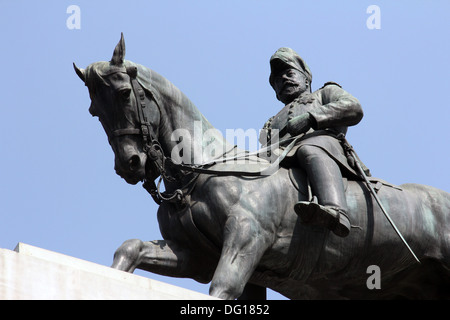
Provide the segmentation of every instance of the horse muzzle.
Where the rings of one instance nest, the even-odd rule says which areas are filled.
[[[120,160],[116,157],[115,166],[115,170],[117,174],[121,177],[128,183],[134,185],[141,181],[143,181],[146,176],[146,169],[147,155],[144,153],[132,153],[134,154],[129,154],[124,157]]]

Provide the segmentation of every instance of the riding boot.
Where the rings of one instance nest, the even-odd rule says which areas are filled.
[[[330,158],[326,152],[319,148],[312,146],[302,146],[297,153],[301,165],[306,171],[314,197],[312,201],[300,201],[294,207],[295,211],[299,216],[303,224],[320,225],[325,226],[338,236],[345,237],[349,234],[350,228],[350,222],[347,213],[347,206],[341,172],[334,160]]]
[[[345,237],[349,234],[351,226],[350,221],[346,212],[339,208],[335,207],[325,206],[321,205],[316,202],[300,201],[294,206],[294,210],[301,219],[301,222],[304,224],[325,226],[330,230],[337,235],[341,237]]]

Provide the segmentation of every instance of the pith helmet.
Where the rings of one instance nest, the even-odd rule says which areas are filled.
[[[269,79],[270,84],[273,86],[273,76],[278,73],[288,68],[293,68],[303,73],[311,84],[312,80],[312,76],[311,72],[309,68],[305,62],[292,48],[282,47],[275,52],[270,59],[271,73]]]

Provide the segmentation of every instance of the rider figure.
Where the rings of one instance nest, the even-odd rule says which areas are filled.
[[[271,72],[269,81],[275,92],[277,99],[284,103],[285,107],[275,116],[270,119],[264,126],[269,136],[272,129],[279,129],[279,141],[304,134],[289,154],[295,154],[292,160],[299,166],[305,170],[310,184],[313,197],[310,201],[300,201],[293,208],[304,224],[321,225],[326,227],[342,238],[347,236],[350,230],[350,225],[343,181],[343,176],[352,177],[358,176],[348,161],[341,142],[347,131],[347,127],[358,124],[364,115],[359,101],[340,87],[337,83],[328,82],[321,88],[315,92],[311,92],[312,75],[309,68],[300,56],[293,50],[289,48],[280,48],[270,59]]]

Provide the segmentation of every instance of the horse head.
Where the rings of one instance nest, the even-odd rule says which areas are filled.
[[[124,59],[125,55],[125,43],[123,35],[114,50],[113,56],[109,62],[103,61],[92,63],[85,69],[78,68],[74,63],[75,71],[88,88],[91,101],[89,112],[94,116],[98,117],[107,135],[110,144],[115,155],[115,172],[131,184],[135,184],[145,179],[155,179],[159,174],[158,170],[152,161],[148,161],[147,138],[157,139],[160,115],[155,101],[147,98],[143,88],[138,83],[137,74],[138,68],[142,67]],[[135,80],[138,87],[133,90],[132,80]]]

